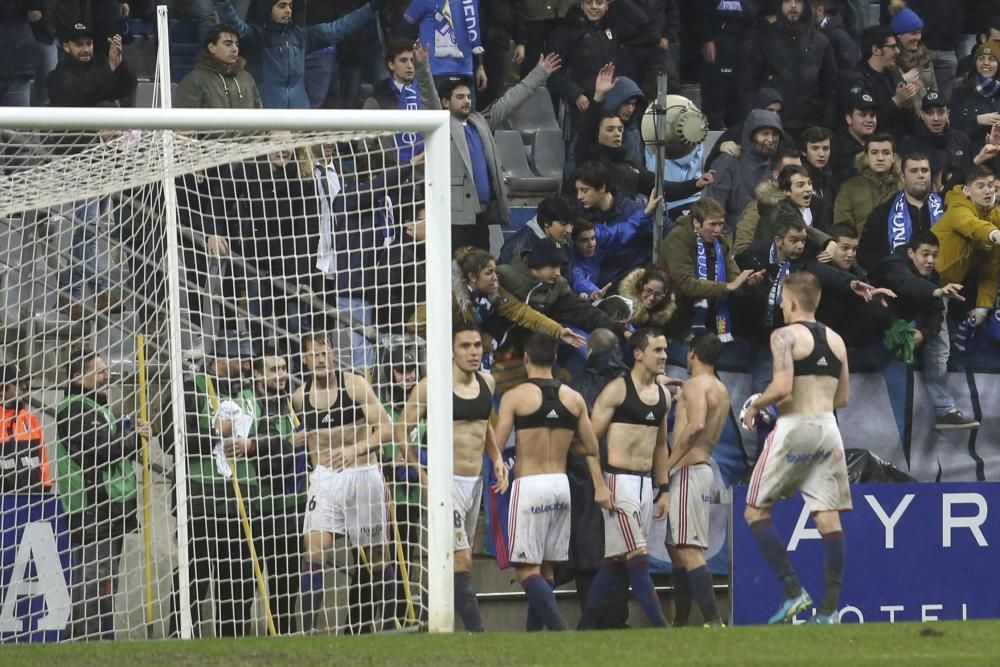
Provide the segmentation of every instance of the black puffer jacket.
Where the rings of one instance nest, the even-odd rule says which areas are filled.
[[[802,14],[797,22],[789,23],[781,14],[775,23],[763,26],[757,33],[749,48],[745,65],[741,73],[741,93],[748,110],[751,95],[758,89],[765,86],[775,88],[784,98],[783,122],[786,130],[798,130],[813,125],[832,127],[837,87],[837,68],[832,47],[827,37],[813,25],[813,15],[809,1],[805,0]]]
[[[949,126],[940,134],[933,134],[923,122],[917,122],[915,131],[904,138],[900,146],[900,155],[906,155],[912,153],[920,153],[928,156],[933,173],[950,166],[965,168],[971,165],[976,153],[972,152],[970,139],[963,133],[953,129]]]

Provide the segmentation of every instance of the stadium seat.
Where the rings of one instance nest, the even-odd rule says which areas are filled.
[[[723,131],[718,130],[714,131],[709,131],[704,141],[704,158],[707,159],[707,158],[723,133]]]
[[[501,165],[503,178],[515,196],[519,194],[534,195],[541,193],[557,192],[560,186],[561,179],[547,176],[537,176],[532,172],[528,162],[525,147],[518,132],[511,130],[498,130],[495,134],[495,141],[497,149],[497,155]]]
[[[561,131],[545,129],[535,133],[532,138],[532,155],[531,164],[535,173],[540,176],[562,179],[565,160],[565,146]]]
[[[157,91],[155,83],[150,81],[141,81],[137,84],[135,102],[135,107],[140,108],[154,108]]]
[[[531,96],[510,115],[505,124],[506,128],[518,131],[527,143],[530,136],[541,130],[554,130],[561,131],[553,107],[551,97],[547,89],[543,87],[534,91]]]

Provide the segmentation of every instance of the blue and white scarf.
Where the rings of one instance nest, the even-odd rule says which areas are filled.
[[[783,284],[782,281],[790,272],[790,262],[786,260],[779,262],[777,256],[777,251],[776,244],[772,243],[769,256],[770,265],[778,265],[778,271],[769,291],[767,312],[765,316],[766,323],[769,328],[773,326],[775,309],[780,306],[782,299]]]
[[[900,191],[896,196],[891,206],[887,227],[889,252],[907,244],[912,236],[912,220],[904,192]],[[939,220],[943,213],[943,203],[939,194],[931,193],[927,200],[932,227]]]
[[[721,341],[728,342],[733,340],[729,306],[728,296],[723,296],[716,299],[716,309],[715,326],[716,332]],[[707,253],[704,241],[700,235],[696,235],[697,250],[696,265],[696,277],[700,280],[708,280],[708,262]],[[692,332],[696,335],[706,332],[706,323],[709,305],[707,299],[702,299],[694,304],[695,311]],[[717,238],[714,245],[716,268],[715,281],[722,282],[727,282],[727,276],[724,251],[720,242]]]
[[[414,132],[403,132],[395,135],[395,142],[399,155],[398,165],[407,165],[413,157],[423,152],[424,148],[422,134]],[[398,110],[419,110],[420,100],[418,82],[414,81],[399,88],[398,105]]]
[[[455,24],[451,8],[450,0],[443,0],[435,13],[435,28],[433,54],[436,58],[451,58],[462,60],[465,56],[460,48],[455,30]],[[479,29],[479,14],[478,5],[475,0],[461,0],[461,7],[464,24],[473,53],[478,54],[484,52],[481,43]]]

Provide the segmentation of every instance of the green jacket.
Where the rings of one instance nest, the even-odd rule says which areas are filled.
[[[213,379],[203,373],[195,376],[186,389],[186,410],[189,433],[188,468],[191,507],[194,515],[223,515],[236,516],[238,512],[231,480],[227,480],[217,471],[212,451],[219,438],[213,434],[212,421],[220,402],[232,399],[245,413],[254,415],[254,423],[250,431],[250,438],[254,437],[259,416],[257,402],[250,387],[241,387],[234,394],[229,394]],[[256,465],[251,457],[236,459],[233,470],[240,484],[241,491],[245,499],[257,498],[259,484]]]
[[[502,287],[526,304],[545,316],[565,324],[572,324],[588,332],[598,328],[608,328],[616,331],[621,328],[607,315],[587,302],[581,301],[573,291],[566,279],[560,276],[553,284],[546,284],[535,278],[527,267],[526,258],[531,249],[524,249],[515,257],[511,264],[498,266],[497,271]]]
[[[262,107],[260,94],[253,78],[244,68],[246,64],[244,58],[239,58],[235,64],[228,66],[206,52],[200,52],[195,67],[178,85],[173,101],[173,106],[177,108],[189,108],[254,109]]]
[[[847,180],[841,185],[834,203],[833,224],[844,223],[852,225],[861,235],[870,212],[880,204],[891,197],[902,188],[899,168],[894,166],[890,171],[883,174],[876,174],[863,161],[865,156],[863,152],[859,156],[859,174]]]

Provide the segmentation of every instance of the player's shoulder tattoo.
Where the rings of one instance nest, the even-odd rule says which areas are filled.
[[[794,347],[795,337],[788,327],[783,327],[772,332],[770,342],[773,358],[774,372],[782,372],[786,370]]]

